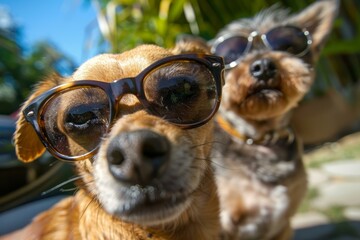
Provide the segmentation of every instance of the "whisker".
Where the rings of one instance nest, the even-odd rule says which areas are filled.
[[[202,157],[204,158],[200,157],[194,157],[195,159],[202,160],[212,161],[212,159],[221,159],[224,157],[218,156],[210,156],[206,157]]]
[[[218,164],[220,164],[216,161],[212,160],[212,158],[205,158],[195,157],[194,160],[203,161],[208,162],[215,165]]]
[[[75,176],[77,177],[72,178],[61,183],[41,193],[42,197],[43,196],[57,189],[62,187],[63,186],[67,184],[75,181],[81,178],[80,176]]]
[[[227,170],[231,170],[232,171],[238,170],[239,169],[230,168],[232,167],[227,167],[226,165],[216,162],[212,161],[212,163],[215,168],[219,168]]]
[[[49,167],[53,167],[55,164],[59,163],[59,160],[55,159],[50,162],[48,164]],[[61,162],[64,164],[69,164],[73,166],[75,164],[72,162],[66,162],[68,163]]]
[[[213,141],[214,144],[218,144],[225,145],[228,144],[220,141],[216,141],[217,140]]]
[[[76,187],[73,187],[75,188],[63,189],[58,190],[61,192],[69,192],[74,191],[80,188]]]
[[[59,162],[56,160],[54,160],[49,163],[49,167],[52,167],[57,163]]]
[[[211,160],[215,158],[215,157],[204,158],[196,157],[194,158],[195,160],[208,161],[216,168],[218,167],[226,170],[235,171],[241,170],[242,168],[227,167],[226,164],[219,163],[218,161]],[[221,159],[221,157],[218,157],[218,159]]]
[[[92,197],[91,199],[85,208],[83,212],[80,217],[81,220],[82,218],[90,205],[90,204],[96,200],[96,197]]]
[[[203,146],[210,144],[214,145],[215,144],[220,144],[225,145],[225,143],[224,142],[216,141],[209,141],[211,142],[207,142],[196,145],[191,146],[190,148],[202,147]]]
[[[213,144],[213,141],[209,142],[207,142],[196,145],[194,145],[190,147],[191,149],[204,146],[206,145]]]

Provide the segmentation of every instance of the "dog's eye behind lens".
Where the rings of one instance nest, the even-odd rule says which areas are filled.
[[[99,124],[101,124],[103,120],[102,117],[102,110],[105,108],[99,104],[91,104],[89,105],[82,105],[73,107],[69,109],[65,116],[64,125],[68,132],[71,131],[82,131],[91,130],[90,128],[94,127]]]
[[[228,38],[223,41],[216,46],[214,50],[214,54],[223,57],[224,59],[225,64],[229,64],[237,60],[247,51],[248,47],[248,40],[246,37],[240,36],[235,36]]]
[[[211,114],[216,103],[216,87],[214,79],[208,68],[204,65],[192,61],[188,62],[183,62],[164,65],[148,74],[144,80],[144,88],[145,96],[149,104],[150,110],[153,114],[157,115],[171,122],[179,124],[189,124],[199,122],[205,119]]]
[[[288,26],[286,27],[281,27],[275,28],[269,31],[266,35],[266,40],[271,48],[272,49],[278,51],[285,51],[295,55],[299,54],[306,50],[308,46],[308,42],[307,38],[304,33],[301,29],[294,27]]]
[[[164,107],[170,110],[175,107],[179,104],[185,104],[190,101],[195,99],[199,94],[199,87],[197,81],[191,76],[178,76],[170,79],[159,79],[158,81],[157,92],[161,99],[162,100],[158,102]]]
[[[102,90],[98,88],[85,87],[65,91],[51,98],[42,109],[42,123],[45,134],[48,141],[56,151],[64,155],[71,156],[79,156],[87,153],[95,149],[101,140],[101,138],[107,131],[109,125],[110,111],[109,103],[106,93]]]

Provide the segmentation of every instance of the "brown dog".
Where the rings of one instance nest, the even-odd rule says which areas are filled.
[[[23,107],[23,113],[18,120],[15,141],[18,157],[25,162],[31,162],[45,152],[45,146],[56,157],[69,161],[73,161],[80,176],[79,189],[75,195],[60,202],[52,208],[36,217],[30,225],[10,235],[5,239],[182,239],[216,239],[219,233],[218,206],[216,186],[208,157],[211,150],[213,124],[210,120],[218,108],[221,95],[223,62],[221,58],[200,53],[202,48],[183,43],[172,51],[151,45],[145,45],[120,54],[104,54],[93,58],[86,62],[68,79],[54,77],[41,83]],[[200,54],[175,54],[194,51]]]
[[[218,144],[214,145],[214,156],[221,211],[222,235],[224,239],[236,239],[279,240],[291,238],[290,218],[296,211],[306,191],[307,181],[302,159],[302,147],[289,125],[290,112],[308,91],[314,79],[314,66],[331,28],[337,9],[337,1],[329,1],[318,1],[296,15],[289,16],[287,11],[273,7],[262,12],[252,19],[241,19],[231,23],[222,30],[211,44],[213,53],[224,57],[227,70],[223,92],[223,101],[220,108],[216,133]]]

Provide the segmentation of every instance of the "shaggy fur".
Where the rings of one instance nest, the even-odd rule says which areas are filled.
[[[274,6],[249,19],[240,19],[231,23],[218,33],[218,37],[233,33],[239,33],[247,35],[254,31],[264,33],[277,26],[286,25],[293,25],[309,31],[313,41],[307,54],[301,57],[297,57],[285,52],[271,51],[256,39],[250,51],[242,57],[238,65],[226,71],[222,103],[219,113],[216,130],[216,142],[213,153],[221,210],[222,238],[248,240],[252,239],[275,240],[291,239],[292,234],[290,219],[294,214],[306,192],[307,184],[306,175],[302,161],[302,150],[301,143],[289,126],[290,113],[308,91],[314,79],[314,66],[331,28],[338,6],[335,0],[316,2],[299,13],[290,16],[288,11]],[[271,59],[276,69],[276,75],[267,81],[262,81],[252,76],[250,72],[250,65],[259,59]]]
[[[135,96],[126,94],[120,101],[120,112],[109,133],[102,141],[98,153],[91,159],[79,161],[74,164],[81,179],[78,184],[79,189],[73,197],[66,198],[47,211],[39,215],[25,228],[2,238],[8,239],[118,239],[217,239],[219,232],[219,205],[216,190],[216,186],[209,159],[211,148],[213,123],[210,122],[200,127],[187,130],[182,129],[158,117],[150,115],[145,111]],[[126,184],[116,180],[109,173],[106,150],[113,139],[122,133],[132,133],[140,130],[151,131],[166,138],[170,144],[170,155],[168,161],[158,177],[156,186],[145,186]],[[88,79],[110,82],[116,79],[135,76],[152,63],[164,57],[186,52],[197,52],[207,53],[207,48],[203,48],[186,43],[181,43],[173,50],[166,50],[157,46],[145,45],[121,54],[105,54],[94,57],[83,64],[71,77],[66,79],[55,76],[41,83],[25,103],[24,108],[37,96],[57,85],[70,81]],[[35,132],[23,116],[19,118],[15,135],[15,144],[18,157],[25,162],[31,162],[44,153],[45,149],[37,137]],[[152,206],[143,205],[140,210],[126,216],[118,213],[130,206],[131,202],[151,198]],[[118,144],[130,144],[127,149],[134,149],[130,142],[125,141]],[[161,200],[161,204],[156,204],[156,199]]]

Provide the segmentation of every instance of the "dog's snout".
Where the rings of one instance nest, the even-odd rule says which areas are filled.
[[[167,138],[149,130],[138,130],[120,134],[110,142],[107,151],[107,159],[110,172],[116,180],[132,184],[146,185],[153,179],[162,173],[170,154],[170,144]]]
[[[252,76],[258,80],[261,80],[266,81],[274,77],[277,71],[275,63],[269,58],[263,58],[265,59],[260,59],[256,60],[251,64],[250,68],[250,72]]]

